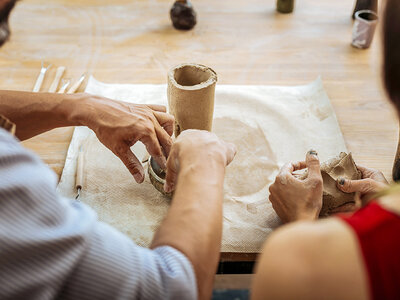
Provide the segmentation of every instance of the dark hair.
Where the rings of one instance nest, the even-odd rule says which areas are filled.
[[[384,68],[383,69],[384,82],[388,96],[396,107],[399,114],[400,112],[400,0],[387,0],[384,14],[383,33]]]
[[[0,5],[0,22],[7,22],[8,20],[9,15],[14,6],[16,2],[16,0],[2,0],[2,5]],[[1,0],[0,1],[1,3]]]

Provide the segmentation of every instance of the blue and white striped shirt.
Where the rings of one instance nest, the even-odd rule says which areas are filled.
[[[87,205],[59,197],[56,193],[56,175],[34,155],[25,149],[6,130],[0,129],[0,299],[184,299],[197,299],[196,279],[191,263],[180,251],[168,246],[159,247],[153,250],[137,246],[129,238],[108,225],[98,221],[95,213]]]

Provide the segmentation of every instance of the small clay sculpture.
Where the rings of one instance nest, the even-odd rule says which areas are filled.
[[[196,13],[190,1],[188,0],[177,0],[173,5],[170,11],[170,15],[173,25],[176,29],[185,30],[189,30],[193,28],[196,24]]]
[[[355,203],[354,197],[356,193],[345,193],[337,188],[337,180],[340,178],[351,180],[361,179],[361,173],[357,168],[353,159],[351,153],[347,154],[342,151],[339,156],[327,161],[321,165],[321,172],[323,180],[323,205],[319,217],[326,217],[337,211],[337,209],[346,205],[350,205]],[[298,177],[301,179],[307,178],[307,172],[305,172]]]

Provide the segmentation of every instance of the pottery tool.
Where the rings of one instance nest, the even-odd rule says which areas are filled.
[[[42,61],[41,65],[41,69],[35,84],[33,90],[33,92],[39,92],[43,82],[45,75],[47,71],[51,66],[51,64],[50,64],[46,67],[44,66],[44,62]]]
[[[83,173],[84,161],[83,157],[82,144],[79,149],[78,157],[77,160],[76,177],[75,181],[75,185],[77,192],[75,199],[79,201],[78,199],[80,196],[81,191],[83,186]]]
[[[64,73],[67,67],[61,66],[57,68],[56,74],[54,79],[49,89],[49,92],[53,93],[56,92],[57,88]]]
[[[58,93],[65,93],[65,91],[68,87],[70,84],[71,80],[69,79],[62,79],[61,84],[61,86],[59,90],[58,89]]]
[[[80,86],[84,80],[86,76],[86,73],[84,73],[78,80],[78,81],[73,84],[67,92],[67,94],[71,94],[76,92],[76,91]]]

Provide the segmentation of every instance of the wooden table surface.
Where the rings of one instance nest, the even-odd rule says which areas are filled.
[[[357,163],[382,170],[387,177],[391,178],[391,169],[396,148],[398,127],[396,117],[385,98],[380,77],[381,56],[379,26],[372,47],[368,50],[358,50],[350,46],[352,26],[351,13],[355,2],[347,0],[302,0],[297,2],[294,14],[284,15],[275,13],[275,0],[240,0],[218,1],[212,0],[192,1],[198,14],[198,24],[192,31],[182,32],[172,28],[169,18],[169,9],[173,0],[116,0],[112,1],[96,0],[20,0],[10,18],[12,37],[0,50],[0,89],[31,90],[38,75],[42,59],[56,66],[67,66],[66,76],[76,80],[84,71],[93,74],[98,80],[111,83],[166,83],[167,70],[174,65],[184,62],[195,62],[210,66],[217,71],[220,84],[294,85],[307,83],[321,76],[326,90],[331,100],[349,150],[353,152]],[[63,167],[66,153],[72,133],[72,128],[60,128],[22,143],[33,150],[60,175]],[[43,92],[48,89],[55,74],[54,66],[45,78]]]

